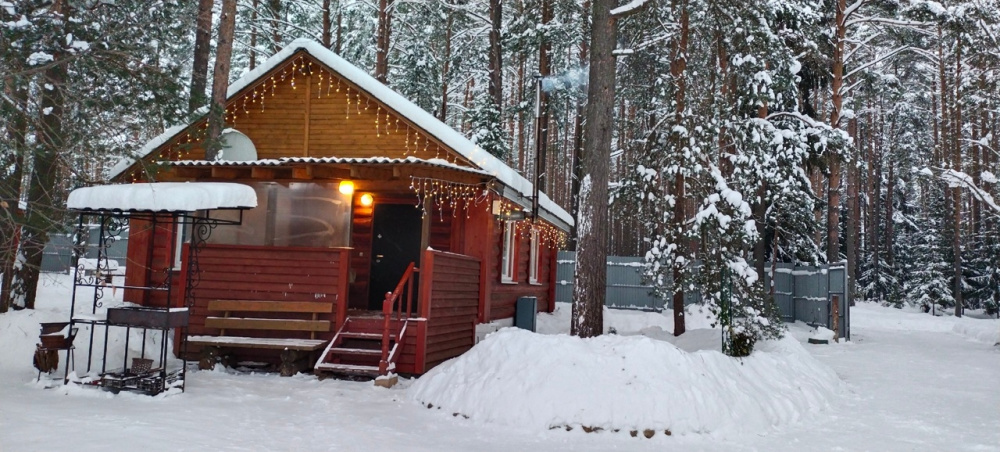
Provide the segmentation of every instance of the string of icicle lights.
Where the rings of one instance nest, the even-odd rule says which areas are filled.
[[[417,198],[417,207],[421,208],[425,217],[436,206],[442,219],[446,205],[451,208],[453,217],[457,215],[459,209],[465,210],[467,219],[469,209],[482,206],[489,211],[491,204],[491,192],[495,182],[492,180],[480,183],[462,183],[433,178],[411,176],[411,182],[410,187],[414,192]]]
[[[495,181],[471,184],[426,177],[411,177],[410,187],[417,196],[417,207],[421,208],[424,216],[436,209],[441,220],[445,216],[445,207],[450,207],[452,216],[457,216],[460,209],[464,210],[467,218],[469,217],[469,209],[478,207],[485,208],[488,212],[492,210],[492,200],[497,197],[494,189]],[[515,233],[523,239],[530,240],[532,234],[537,233],[540,244],[547,244],[554,248],[564,248],[568,241],[568,235],[563,231],[547,223],[526,218],[519,220],[504,220],[506,224],[515,228]],[[520,206],[505,199],[500,201],[500,217],[509,218],[513,213],[521,210]]]
[[[521,220],[505,220],[506,224],[510,225],[521,239],[530,240],[532,234],[537,232],[540,244],[547,244],[551,247],[557,249],[561,249],[565,248],[568,242],[568,234],[560,229],[542,221],[535,221],[529,218]],[[500,208],[502,217],[508,217],[513,213],[522,210],[521,206],[504,199]]]

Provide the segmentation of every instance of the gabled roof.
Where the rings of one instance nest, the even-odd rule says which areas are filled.
[[[512,193],[522,201],[532,197],[532,184],[517,172],[452,128],[401,95],[380,82],[363,70],[348,62],[316,41],[305,39],[297,39],[228,87],[227,98],[231,98],[291,58],[300,51],[304,51],[344,79],[354,84],[372,98],[380,102],[471,162],[516,193],[505,192],[505,197]],[[131,158],[122,159],[111,171],[112,179],[122,173],[139,159],[143,158],[187,129],[190,124],[170,128],[135,152]],[[542,192],[539,203],[544,215],[550,220],[568,227],[573,224],[573,217]]]

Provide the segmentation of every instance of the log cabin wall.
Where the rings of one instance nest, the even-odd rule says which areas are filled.
[[[545,243],[540,245],[538,283],[529,283],[530,238],[520,233],[515,234],[515,277],[513,282],[503,283],[500,278],[503,247],[503,233],[504,221],[495,221],[492,226],[494,239],[491,243],[491,253],[492,259],[489,268],[489,279],[491,283],[491,320],[514,317],[517,298],[524,296],[538,297],[538,312],[551,312],[555,309],[549,289],[554,287],[554,278],[550,277],[555,251]]]
[[[164,215],[157,217],[156,222],[144,219],[129,219],[129,244],[127,250],[125,285],[133,287],[158,287],[164,285],[168,271],[174,271],[173,288],[175,294],[179,283],[177,273],[178,268],[174,268],[173,253],[176,245],[172,239],[173,223],[170,216]],[[166,307],[166,292],[134,289],[126,289],[122,295],[125,301],[147,306]]]
[[[529,283],[530,237],[516,234],[516,271],[514,281],[502,284],[500,275],[502,258],[504,222],[498,220],[489,212],[484,209],[476,208],[469,210],[467,216],[460,216],[464,224],[461,253],[481,259],[484,264],[484,270],[481,276],[482,282],[487,288],[481,300],[479,322],[485,323],[494,320],[513,317],[517,298],[523,296],[533,296],[538,298],[538,308],[540,312],[553,312],[554,306],[555,261],[556,251],[545,242],[540,246],[538,283]]]
[[[481,290],[480,279],[481,261],[473,257],[445,252],[428,250],[424,255],[424,261],[421,273],[421,298],[430,302],[421,302],[422,316],[427,319],[425,338],[424,366],[417,370],[424,372],[446,360],[459,355],[470,349],[474,344],[475,334]]]

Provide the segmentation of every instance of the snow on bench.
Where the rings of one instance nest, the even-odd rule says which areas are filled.
[[[231,347],[275,349],[281,350],[285,349],[304,350],[316,350],[323,347],[327,341],[323,340],[309,339],[262,338],[245,337],[235,336],[216,336],[197,335],[188,337],[188,342],[197,345],[223,345]]]

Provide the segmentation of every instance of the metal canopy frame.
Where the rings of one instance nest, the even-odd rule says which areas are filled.
[[[239,211],[239,219],[233,220],[211,217],[212,210],[195,212],[181,211],[169,211],[86,209],[76,210],[79,214],[76,230],[73,254],[76,263],[70,313],[70,329],[83,327],[89,330],[89,343],[85,377],[73,379],[74,383],[96,386],[116,393],[123,390],[155,395],[171,388],[185,389],[187,361],[185,353],[181,353],[181,368],[168,370],[168,332],[180,328],[181,350],[186,350],[186,341],[189,310],[193,305],[193,290],[197,285],[199,276],[198,255],[214,229],[221,225],[242,225],[243,212],[247,208],[217,209]],[[143,264],[145,268],[135,268],[137,263],[129,265],[134,271],[146,271],[147,286],[115,285],[108,261],[108,249],[128,227],[131,219],[148,220],[155,232],[157,224],[170,223],[169,263],[176,262],[178,250],[175,244],[184,227],[189,227],[191,234],[186,274],[182,275],[186,280],[183,306],[172,307],[174,293],[173,280],[177,271],[169,264],[164,270],[162,283],[153,285],[154,268],[151,261]],[[165,293],[166,307],[124,307],[108,308],[106,317],[102,319],[98,314],[98,308],[104,307],[104,292],[107,288]],[[124,357],[121,368],[108,369],[109,331],[114,327],[125,327]],[[142,347],[138,358],[133,357],[133,365],[129,367],[129,340],[132,329],[142,330]],[[78,292],[80,288],[92,290],[89,314],[77,314]],[[92,373],[95,366],[94,351],[95,339],[101,340],[95,331],[102,326],[104,330],[99,372],[95,379]],[[82,268],[78,260],[87,255],[88,249],[96,249],[96,267],[92,270]],[[84,234],[92,224],[98,224],[100,237],[96,246],[84,239]],[[146,338],[151,333],[161,333],[158,350],[146,351]],[[73,350],[68,350],[63,384],[70,383],[70,355]]]

